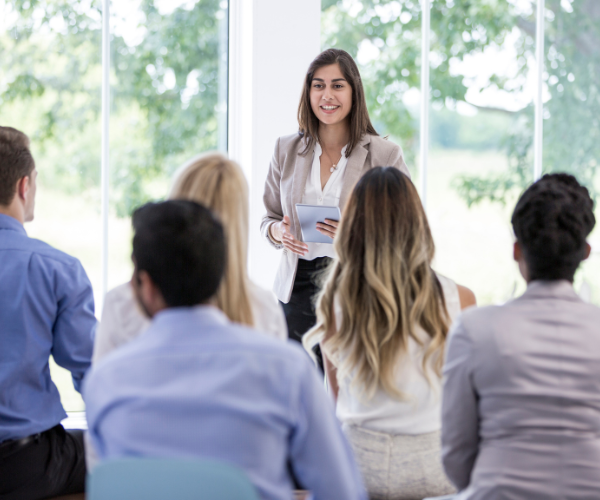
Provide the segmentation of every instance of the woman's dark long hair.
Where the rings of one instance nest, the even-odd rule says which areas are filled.
[[[312,109],[310,101],[310,91],[315,72],[322,67],[334,64],[338,64],[342,73],[352,90],[352,106],[348,117],[350,128],[350,139],[345,152],[347,158],[362,138],[364,134],[379,135],[371,123],[368,112],[362,82],[358,68],[351,55],[340,49],[331,48],[324,51],[313,60],[309,67],[305,78],[298,110],[299,131],[305,138],[306,146],[300,154],[304,155],[313,150],[315,142],[319,140],[319,121]]]
[[[530,280],[572,280],[580,263],[585,257],[587,237],[595,226],[594,205],[587,189],[579,184],[574,176],[563,173],[545,175],[526,190],[518,201],[511,220],[516,238],[520,245],[528,268]]]

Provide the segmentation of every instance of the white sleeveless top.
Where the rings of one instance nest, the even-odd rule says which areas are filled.
[[[408,352],[399,360],[396,377],[398,390],[408,397],[404,400],[393,399],[381,387],[368,402],[358,397],[359,388],[350,386],[350,377],[338,381],[339,389],[337,405],[337,417],[341,422],[362,427],[370,430],[392,434],[421,434],[441,430],[441,379],[437,377],[433,369],[429,370],[430,383],[425,377],[422,367],[424,348],[411,338],[408,347]],[[442,287],[448,313],[453,322],[461,310],[457,285],[450,279],[438,274],[437,276]],[[337,325],[341,324],[341,309],[336,300],[335,311]],[[415,334],[424,336],[427,334],[418,326]]]

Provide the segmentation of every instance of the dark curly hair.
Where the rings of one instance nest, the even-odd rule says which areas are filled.
[[[572,280],[580,263],[585,257],[587,237],[595,226],[594,204],[587,189],[580,184],[574,176],[563,173],[545,175],[526,190],[518,201],[511,219],[515,236],[521,247],[528,270],[530,280]]]

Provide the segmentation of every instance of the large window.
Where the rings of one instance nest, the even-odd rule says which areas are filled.
[[[102,39],[103,10],[100,0],[0,1],[0,123],[21,129],[30,136],[39,174],[39,184],[35,222],[26,226],[29,235],[38,238],[80,259],[93,285],[97,305],[101,305],[104,279],[110,288],[128,280],[131,273],[130,252],[130,213],[141,202],[166,197],[172,174],[183,161],[206,150],[227,148],[227,0],[121,0],[110,3],[110,39]],[[102,71],[108,68],[110,79],[110,127],[109,188],[108,235],[104,234],[101,210],[101,103]],[[73,388],[69,374],[51,362],[52,375],[68,411],[80,410],[84,405]],[[110,43],[111,65],[103,68],[101,55],[103,43]],[[108,238],[108,266],[103,266],[103,239]]]
[[[595,49],[600,38],[600,6],[595,2],[564,0],[546,0],[543,12],[545,28],[545,50],[543,78],[537,79],[536,39],[537,1],[523,0],[499,2],[388,0],[331,0],[322,2],[323,47],[337,46],[349,51],[357,59],[366,89],[370,113],[379,132],[402,144],[414,182],[421,188],[436,244],[435,269],[474,290],[480,304],[501,303],[525,289],[512,258],[513,237],[509,218],[518,195],[534,179],[534,135],[536,127],[543,126],[543,172],[564,171],[574,173],[595,196],[600,142],[598,82],[600,57]],[[590,276],[600,270],[600,259],[595,252],[576,275],[576,288],[584,298],[600,304],[600,288]],[[423,104],[421,89],[422,38],[429,42],[429,99]],[[429,113],[428,148],[419,153],[421,138],[419,124],[423,108]],[[535,113],[537,89],[541,90],[544,111],[536,125]],[[423,30],[422,4],[430,4],[430,29]]]

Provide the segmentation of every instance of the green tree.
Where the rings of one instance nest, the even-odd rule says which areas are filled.
[[[135,206],[152,196],[152,184],[155,179],[166,178],[186,156],[217,147],[219,111],[220,31],[226,14],[218,0],[199,0],[189,8],[187,4],[162,15],[151,0],[141,0],[139,20],[112,18],[112,26],[124,25],[128,35],[135,31],[137,37],[120,35],[114,28],[111,40],[111,126],[114,132],[111,137],[111,193],[119,213],[126,214]],[[30,134],[41,147],[58,148],[63,154],[52,163],[52,181],[69,191],[81,191],[97,185],[99,181],[99,139],[101,47],[101,9],[98,0],[12,0],[1,5],[7,31],[0,34],[0,114],[4,123],[11,124],[24,103],[37,110]]]
[[[186,156],[217,146],[220,105],[218,90],[223,61],[218,50],[225,13],[218,0],[200,0],[165,14],[158,11],[153,0],[141,0],[139,21],[125,20],[128,30],[137,31],[134,40],[114,30],[112,41],[111,193],[121,215],[153,195],[155,181],[166,178]],[[99,147],[101,10],[99,0],[0,0],[0,10],[6,30],[0,34],[0,113],[3,123],[24,123],[38,146],[48,149],[53,183],[68,191],[83,191],[99,183]],[[600,25],[600,3],[595,0],[546,0],[546,89],[544,157],[545,171],[564,170],[572,172],[592,190],[600,149],[598,119],[600,107],[598,88]],[[420,87],[421,10],[419,0],[322,0],[324,45],[343,48],[356,57],[365,46],[377,55],[361,68],[373,121],[382,134],[390,134],[403,145],[408,156],[414,155],[418,138],[418,118],[402,99],[407,92]],[[468,81],[454,68],[472,54],[481,53],[490,47],[502,47],[513,30],[518,30],[516,62],[520,76],[527,76],[534,53],[534,1],[480,0],[434,0],[431,12],[431,94],[434,107],[452,109],[459,101],[467,102]],[[509,169],[501,174],[459,177],[454,184],[469,205],[485,199],[502,202],[510,190],[520,189],[531,181],[533,123],[532,105],[515,112],[491,108],[479,109],[497,123],[492,113],[510,118],[510,127],[501,142],[509,160]],[[521,93],[526,78],[509,81],[500,74],[491,75],[485,86]],[[443,131],[445,117],[441,113],[435,126]]]
[[[594,0],[546,0],[546,88],[549,98],[545,106],[544,135],[544,171],[567,171],[573,173],[596,194],[593,182],[600,154],[599,126],[600,102],[598,95],[600,24],[600,3]],[[407,91],[420,88],[420,51],[421,17],[420,1],[412,0],[380,0],[340,1],[323,1],[324,47],[335,46],[347,50],[355,57],[366,43],[377,55],[361,68],[369,107],[378,129],[397,138],[410,156],[418,138],[417,121],[402,99]],[[501,47],[512,32],[519,30],[516,44],[518,75],[526,77],[530,69],[528,62],[534,57],[535,3],[498,0],[436,0],[431,3],[431,97],[434,107],[454,107],[458,101],[467,102],[468,84],[460,73],[450,71],[452,64],[492,46]],[[463,176],[455,181],[456,187],[469,205],[485,199],[502,202],[510,190],[523,188],[532,178],[533,110],[532,104],[516,112],[492,108],[480,108],[482,112],[511,115],[511,125],[502,143],[510,162],[507,172],[485,176]],[[486,85],[515,93],[522,93],[526,79],[508,81],[500,74],[492,74]]]

